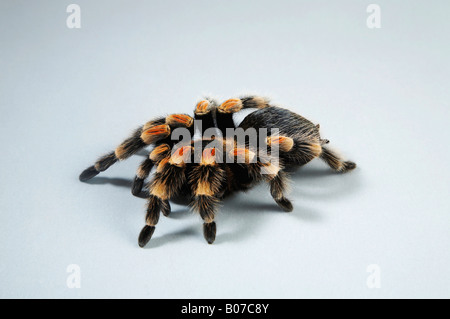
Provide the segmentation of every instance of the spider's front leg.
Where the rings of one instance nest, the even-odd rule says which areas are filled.
[[[124,141],[113,151],[102,157],[93,165],[84,170],[79,177],[80,181],[86,181],[94,177],[100,173],[106,170],[115,163],[120,160],[125,160],[146,146],[164,138],[170,137],[170,126],[165,124],[166,120],[165,118],[161,118],[154,121],[149,122],[135,130],[131,136]]]
[[[80,181],[86,181],[94,177],[100,173],[106,170],[115,163],[120,160],[121,161],[128,158],[143,148],[149,145],[162,142],[171,143],[171,132],[178,127],[183,127],[188,128],[192,135],[193,129],[193,118],[185,114],[172,114],[164,118],[160,118],[149,122],[135,130],[131,136],[120,144],[115,150],[102,157],[93,165],[84,170],[79,177]],[[146,162],[145,165],[150,165],[150,162]]]
[[[166,217],[170,214],[170,208],[169,199],[178,194],[178,193],[186,180],[185,167],[185,163],[190,155],[192,147],[188,146],[178,148],[171,156],[169,151],[169,154],[161,159],[158,164],[154,178],[149,184],[149,197],[146,216],[146,223],[139,236],[138,243],[140,247],[144,247],[150,240],[154,232],[155,227],[159,220],[161,210]],[[153,151],[151,155],[152,158]]]
[[[146,219],[146,224],[141,231],[138,238],[138,245],[142,248],[149,242],[155,230],[155,227],[159,220],[162,199],[156,196],[151,195],[148,201]]]
[[[162,143],[154,148],[147,159],[144,160],[139,167],[136,173],[132,188],[132,194],[136,196],[139,195],[142,190],[144,183],[145,179],[150,175],[151,170],[155,164],[160,162],[165,157],[169,156],[171,149],[169,145],[165,143]]]
[[[215,240],[216,236],[216,224],[214,220],[217,207],[219,200],[215,196],[205,195],[198,195],[194,197],[194,198],[191,204],[193,206],[194,210],[198,212],[203,220],[204,221],[203,226],[203,233],[204,237],[208,244],[212,244]]]
[[[215,241],[216,233],[216,224],[214,220],[219,201],[218,196],[223,195],[225,180],[226,182],[226,173],[216,162],[216,148],[207,148],[203,150],[201,161],[198,165],[193,167],[189,174],[189,184],[192,190],[193,198],[190,205],[193,207],[194,211],[198,212],[203,221],[203,231],[204,237],[209,244],[211,244]]]

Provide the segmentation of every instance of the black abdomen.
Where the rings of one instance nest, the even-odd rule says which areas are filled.
[[[303,148],[306,143],[320,144],[320,136],[318,127],[313,123],[305,118],[295,113],[283,108],[272,106],[258,110],[246,116],[239,126],[245,130],[249,128],[255,128],[257,131],[261,128],[266,128],[268,137],[271,135],[271,129],[279,129],[279,135],[290,137],[294,140],[294,146],[292,150],[286,153],[280,153],[280,157],[286,166],[296,166],[303,165],[310,161],[309,157],[302,156],[304,152]]]

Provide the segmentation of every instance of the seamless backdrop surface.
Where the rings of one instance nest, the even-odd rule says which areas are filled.
[[[368,1],[103,1],[76,1],[81,9],[81,29],[69,29],[66,24],[68,1],[0,1],[0,144],[2,149],[0,195],[0,297],[5,298],[256,298],[347,297],[351,298],[450,297],[450,268],[449,127],[450,22],[448,1],[376,1],[381,9],[381,29],[369,29],[366,24]],[[184,206],[173,202],[171,217],[161,218],[151,243],[144,249],[138,248],[137,237],[144,222],[146,200],[130,195],[133,175],[145,152],[118,164],[86,184],[77,181],[80,172],[123,140],[134,128],[156,116],[176,112],[191,113],[200,96],[210,93],[224,99],[248,92],[271,96],[273,101],[321,124],[322,135],[359,166],[354,172],[344,175],[334,174],[319,160],[293,174],[291,197],[295,207],[293,213],[281,213],[264,185],[225,200],[217,218],[218,235],[214,245],[207,245],[202,236],[201,220]],[[79,267],[81,288],[70,289],[67,284],[71,264]],[[380,271],[380,289],[369,289],[370,264]]]

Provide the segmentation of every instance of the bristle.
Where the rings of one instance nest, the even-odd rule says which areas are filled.
[[[150,154],[150,159],[156,162],[167,156],[171,150],[169,145],[167,144],[161,144],[153,149],[153,150]]]
[[[195,195],[203,196],[204,195],[208,196],[212,196],[220,192],[223,182],[225,178],[225,171],[218,166],[212,166],[200,165],[192,168],[192,170],[189,175],[189,182],[191,186],[192,192]]]
[[[295,152],[297,157],[298,157],[304,160],[304,162],[308,162],[314,158],[319,157],[322,153],[322,145],[319,143],[297,142],[296,141],[295,150],[292,151]]]
[[[171,212],[171,208],[170,204],[168,200],[162,200],[161,203],[161,211],[165,217],[169,216]]]
[[[149,226],[154,226],[158,223],[159,219],[159,215],[161,207],[161,203],[162,201],[160,197],[154,195],[149,197],[148,202],[147,212],[146,219],[146,224]]]
[[[197,188],[195,194],[197,196],[205,195],[208,196],[213,196],[214,194],[214,192],[212,191],[210,183],[209,183],[206,181],[199,181],[197,184]]]
[[[216,205],[218,200],[215,197],[203,195],[199,195],[201,196],[196,196],[193,205],[194,210],[198,212],[203,220],[207,223],[211,223],[214,220],[215,214]]]
[[[141,139],[142,128],[139,128],[133,132],[132,136],[127,139],[116,148],[114,154],[115,152],[115,157],[120,160],[123,160],[128,158],[146,145],[145,141]]]
[[[167,192],[167,185],[164,180],[156,179],[151,184],[150,194],[164,200],[169,198],[169,196]]]
[[[315,157],[319,156],[322,152],[322,146],[318,143],[311,143],[309,147],[310,150],[312,155]]]
[[[158,164],[157,169],[156,167],[156,172],[159,173],[163,172],[163,171],[167,165],[169,161],[169,157],[167,157],[160,160],[160,162]]]
[[[324,160],[331,168],[339,172],[340,172],[344,173],[352,170],[356,168],[356,164],[354,162],[348,161],[344,161],[337,151],[333,150],[327,146],[322,146],[323,151],[320,156],[320,158]]]
[[[265,108],[269,106],[269,101],[267,98],[259,96],[249,96],[251,97],[247,97],[241,98],[243,105],[244,108],[256,108],[260,109]]]
[[[112,152],[102,157],[97,161],[95,165],[95,169],[99,172],[103,172],[104,171],[115,163],[118,159],[116,156],[115,152]]]
[[[329,147],[322,147],[323,151],[322,150],[321,158],[332,168],[337,171],[341,171],[344,170],[344,165],[341,159],[341,158],[336,151],[332,151]]]
[[[143,131],[145,131],[150,128],[156,126],[165,124],[166,120],[165,117],[161,117],[154,120],[149,121],[143,125],[142,130]]]
[[[276,200],[280,199],[283,197],[283,193],[286,187],[286,185],[285,181],[280,175],[276,175],[276,176],[272,178],[270,185],[270,189],[272,197]]]

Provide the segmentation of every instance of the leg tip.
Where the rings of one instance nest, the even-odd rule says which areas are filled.
[[[94,177],[99,174],[99,171],[94,167],[96,166],[90,166],[90,167],[86,169],[80,174],[79,179],[79,180],[83,182],[88,180]]]
[[[293,210],[293,206],[291,202],[291,201],[284,197],[277,201],[277,203],[281,209],[286,212],[292,212]]]
[[[144,181],[144,180],[137,177],[136,176],[132,186],[132,190],[131,190],[133,195],[136,196],[140,195],[141,192],[143,187]]]
[[[143,248],[150,240],[154,232],[155,228],[154,226],[150,226],[146,225],[147,226],[144,226],[140,233],[138,240],[139,247]]]
[[[170,204],[168,200],[164,200],[163,202],[162,200],[161,211],[165,217],[167,217],[169,216],[171,212],[171,208]]]
[[[215,240],[216,234],[216,223],[214,222],[210,222],[212,223],[204,223],[203,225],[203,229],[204,237],[208,243],[208,244],[212,244]]]
[[[345,162],[344,163],[344,172],[350,171],[356,168],[357,167],[356,163],[349,161]]]

